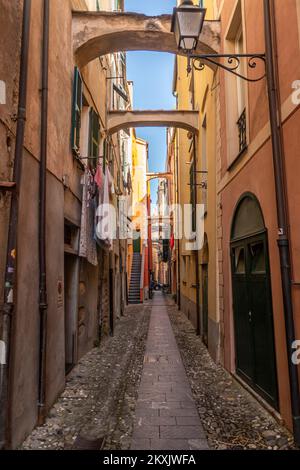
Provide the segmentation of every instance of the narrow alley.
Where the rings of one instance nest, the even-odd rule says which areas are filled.
[[[114,464],[113,455],[133,456],[132,469],[140,456],[169,452],[168,456],[195,456],[195,464],[204,457],[240,454],[232,451],[270,451],[262,454],[295,456],[300,448],[300,158],[299,143],[300,113],[300,0],[0,0],[0,466],[2,454],[31,457],[49,454],[56,458],[105,459],[109,453],[108,465]],[[261,452],[241,452],[257,456]]]
[[[116,328],[115,336],[90,352],[70,373],[65,391],[51,410],[45,424],[34,431],[23,444],[22,449],[33,450],[92,449],[96,450],[161,449],[177,450],[234,449],[293,449],[293,438],[230,374],[213,362],[188,319],[179,311],[169,296],[157,293],[152,301],[148,301],[142,306],[130,306]],[[109,380],[113,371],[114,381]]]

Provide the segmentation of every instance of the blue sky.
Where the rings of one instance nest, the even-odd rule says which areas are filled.
[[[156,15],[168,13],[171,14],[174,6],[175,6],[177,0],[125,0],[125,11],[133,12],[142,13],[149,15]]]
[[[174,59],[173,55],[165,53],[137,51],[139,52],[127,52],[127,79],[134,81],[134,109],[174,109],[175,103],[175,99],[172,95],[172,86]],[[165,167],[166,147],[166,128],[137,128],[137,135],[149,142],[149,163],[150,171],[164,171]],[[166,13],[171,14],[177,0],[125,0],[125,10],[150,15],[158,15]],[[156,196],[157,182],[153,182],[151,185],[152,203],[156,203]]]

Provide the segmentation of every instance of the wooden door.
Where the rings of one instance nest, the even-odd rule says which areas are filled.
[[[233,244],[231,251],[232,257],[233,301],[235,330],[236,358],[237,373],[245,380],[267,401],[275,408],[278,409],[278,398],[274,334],[272,301],[268,253],[267,238],[265,233],[257,236],[250,237]]]

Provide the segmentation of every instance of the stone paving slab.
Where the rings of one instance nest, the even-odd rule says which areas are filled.
[[[136,416],[131,446],[132,450],[182,450],[209,449],[201,421],[194,402],[190,386],[176,341],[173,332],[167,312],[167,304],[163,295],[160,293],[155,295],[153,302],[144,362],[143,372],[139,392],[136,408]]]

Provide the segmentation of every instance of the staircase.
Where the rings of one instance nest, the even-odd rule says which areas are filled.
[[[138,253],[134,253],[133,256],[131,275],[129,293],[129,304],[141,304],[140,289],[141,267],[141,260],[142,262],[141,255]]]

